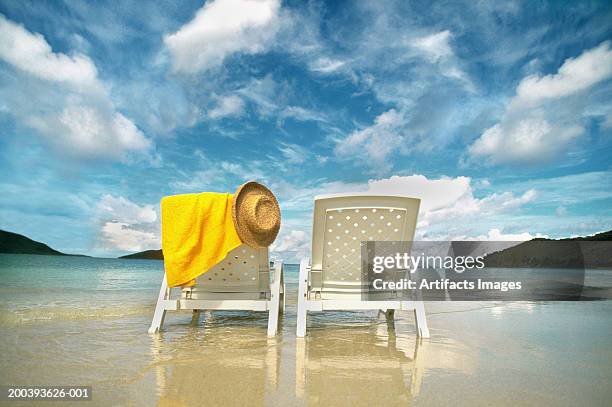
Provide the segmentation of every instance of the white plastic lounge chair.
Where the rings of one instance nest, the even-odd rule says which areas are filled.
[[[370,240],[377,241],[411,241],[414,237],[420,199],[396,196],[349,195],[339,194],[315,197],[313,222],[312,259],[303,259],[300,264],[297,321],[297,337],[304,337],[306,333],[306,319],[308,311],[347,310],[386,310],[387,317],[392,318],[394,310],[414,310],[418,335],[427,338],[429,334],[423,302],[402,300],[362,301],[361,260],[361,242]]]
[[[264,311],[269,312],[267,336],[276,336],[279,312],[284,312],[284,294],[283,265],[282,261],[275,261],[274,266],[270,267],[268,249],[255,249],[242,245],[230,252],[224,260],[196,279],[196,284],[191,287],[182,288],[178,298],[172,298],[171,293],[172,289],[168,287],[165,272],[149,333],[159,332],[163,324],[166,311],[173,310],[193,310],[195,320],[201,310],[241,310]]]

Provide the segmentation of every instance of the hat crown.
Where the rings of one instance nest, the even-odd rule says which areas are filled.
[[[279,231],[281,222],[281,214],[277,199],[271,191],[263,185],[254,181],[249,181],[238,188],[235,193],[232,205],[232,215],[236,231],[242,242],[254,248],[261,248],[268,247],[275,239]]]
[[[259,234],[266,234],[278,227],[279,220],[278,207],[271,199],[264,195],[255,194],[246,197],[244,204],[246,210],[244,216],[246,225],[252,233]]]

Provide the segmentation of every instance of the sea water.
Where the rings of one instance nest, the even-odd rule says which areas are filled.
[[[85,405],[306,405],[316,403],[330,405],[479,405],[607,405],[612,396],[609,384],[612,380],[612,301],[528,303],[470,302],[426,303],[431,339],[418,341],[411,312],[397,312],[393,323],[375,312],[330,312],[309,314],[307,339],[295,339],[295,308],[297,293],[297,265],[285,265],[288,303],[276,338],[266,338],[267,314],[252,312],[206,312],[194,325],[188,312],[168,314],[161,335],[147,334],[163,273],[162,261],[26,255],[0,255],[0,385],[59,386],[92,386],[92,400]],[[588,277],[610,282],[610,271],[598,270]]]

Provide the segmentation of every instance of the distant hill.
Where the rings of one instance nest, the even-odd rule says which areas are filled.
[[[131,254],[123,256],[119,257],[121,258],[130,259],[144,259],[163,260],[163,254],[161,249],[157,250],[148,250]]]
[[[43,243],[35,241],[25,236],[16,233],[0,230],[0,253],[23,254],[51,255],[60,256],[67,256],[69,255],[56,250]]]
[[[583,237],[578,237],[561,239],[559,240],[566,241],[612,241],[612,230],[610,231],[604,232],[589,236]],[[533,239],[536,240],[550,240],[548,239]]]
[[[552,239],[537,238],[517,245],[501,251],[490,254],[484,257],[484,262],[487,267],[540,267],[563,268],[580,268],[584,267],[593,268],[612,268],[612,231],[609,231],[590,236],[560,239],[556,240]]]

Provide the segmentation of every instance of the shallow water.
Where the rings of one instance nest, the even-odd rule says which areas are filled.
[[[245,312],[204,313],[196,325],[191,323],[191,313],[168,313],[162,335],[146,335],[164,268],[160,261],[40,256],[0,255],[0,385],[92,385],[93,401],[84,405],[307,405],[311,404],[342,405],[608,405],[612,392],[608,386],[612,379],[612,301],[537,303],[426,303],[432,339],[416,341],[413,314],[397,313],[394,325],[374,312],[333,312],[314,314],[309,318],[308,336],[304,341],[294,338],[297,266],[285,266],[288,295],[287,311],[280,321],[280,334],[274,339],[266,338],[266,314]]]

